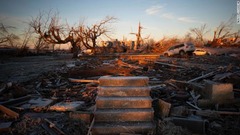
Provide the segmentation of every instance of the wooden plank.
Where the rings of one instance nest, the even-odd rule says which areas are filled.
[[[185,67],[172,64],[160,62],[155,62],[155,64],[158,64],[172,67],[179,68],[185,68]]]
[[[209,73],[208,73],[204,75],[198,77],[190,80],[186,82],[188,83],[201,79],[212,76],[212,74],[213,76],[215,72],[211,72]]]
[[[99,83],[99,81],[97,80],[90,80],[80,79],[68,78],[70,82],[79,83]]]
[[[240,115],[240,112],[234,112],[224,111],[220,111],[206,110],[197,110],[189,109],[189,111],[193,112],[197,115],[211,117],[212,116],[216,116],[216,114],[219,115]]]
[[[19,114],[13,111],[2,105],[0,105],[0,110],[4,113],[10,116],[11,117],[16,119],[19,118]]]
[[[7,100],[9,101],[0,102],[0,105],[9,106],[11,106],[23,104],[27,102],[28,102],[29,99],[31,99],[31,95],[26,95],[28,96],[25,96],[13,99]]]
[[[202,110],[202,109],[198,107],[187,101],[186,103],[192,107],[198,110]]]

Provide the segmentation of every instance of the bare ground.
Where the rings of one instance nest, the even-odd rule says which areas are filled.
[[[23,82],[28,81],[35,78],[39,75],[45,72],[53,70],[63,65],[72,61],[71,56],[73,55],[69,54],[63,54],[65,55],[47,56],[39,56],[19,57],[15,57],[1,58],[0,61],[0,81],[5,82]]]

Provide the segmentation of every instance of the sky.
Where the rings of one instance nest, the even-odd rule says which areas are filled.
[[[129,33],[136,33],[139,21],[143,27],[142,32],[142,37],[149,37],[159,41],[164,36],[171,37],[176,36],[180,38],[185,36],[184,35],[188,32],[190,28],[194,28],[199,27],[206,23],[210,31],[206,36],[206,38],[211,38],[214,30],[221,22],[226,21],[234,14],[237,14],[237,0],[1,0],[0,9],[0,20],[3,24],[16,27],[15,31],[22,32],[32,17],[36,17],[39,13],[44,11],[46,12],[50,11],[58,12],[62,20],[72,25],[75,25],[83,21],[87,25],[91,25],[98,22],[108,16],[113,16],[117,18],[117,21],[111,25],[112,29],[111,38],[122,40],[124,37],[130,40],[135,39],[135,36]],[[240,30],[240,24],[237,24],[237,18],[234,24],[234,30]]]

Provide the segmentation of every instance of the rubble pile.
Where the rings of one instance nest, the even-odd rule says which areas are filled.
[[[151,90],[150,95],[153,100],[154,116],[154,120],[157,126],[154,134],[161,134],[165,135],[172,134],[238,134],[240,130],[240,68],[239,57],[234,57],[227,55],[215,56],[211,56],[180,58],[170,58],[160,57],[154,60],[145,59],[140,61],[116,58],[107,59],[91,58],[83,60],[81,59],[70,61],[52,71],[43,73],[36,78],[23,83],[7,82],[0,82],[0,134],[7,134],[89,134],[94,120],[92,115],[95,110],[96,98],[98,94],[98,79],[102,76],[146,76],[150,78],[149,83]]]
[[[239,131],[240,121],[239,123],[240,114],[239,110],[240,104],[239,88],[240,76],[240,69],[239,67],[240,63],[235,59],[225,56],[228,61],[224,61],[220,58],[219,62],[214,55],[215,59],[214,61],[212,57],[203,57],[193,58],[187,63],[183,62],[185,59],[176,59],[180,61],[172,61],[155,62],[155,72],[163,72],[157,77],[153,78],[153,80],[166,80],[164,81],[159,81],[159,84],[152,86],[151,95],[153,99],[153,103],[156,118],[160,123],[158,127],[161,131],[158,133],[165,134],[172,134],[170,129],[167,133],[163,133],[163,129],[162,125],[169,122],[173,123],[177,126],[188,129],[193,134],[238,134],[240,130]]]

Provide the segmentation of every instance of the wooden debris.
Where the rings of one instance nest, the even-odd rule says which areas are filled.
[[[159,111],[162,118],[168,117],[169,115],[170,110],[171,106],[171,104],[164,101],[160,99],[159,100],[158,102],[159,106]]]
[[[198,110],[202,110],[202,109],[195,105],[194,105],[191,103],[187,101],[186,103],[192,107]]]
[[[221,74],[217,74],[213,77],[213,81],[219,81],[224,79],[232,75],[234,73],[225,73]]]
[[[88,131],[87,135],[92,135],[91,132],[93,126],[95,122],[95,117],[93,117],[93,118],[90,125],[88,129]]]
[[[206,130],[207,130],[206,128],[208,121],[197,117],[185,117],[187,118],[183,117],[170,117],[170,118],[175,125],[184,127],[190,130],[191,131],[193,132],[191,133],[200,134],[206,134]]]
[[[55,111],[59,111],[63,112],[68,111],[75,111],[79,109],[83,106],[84,106],[84,101],[74,101],[72,102],[61,102],[54,104],[55,105],[49,107],[49,110]]]
[[[128,133],[120,133],[120,135],[142,135],[140,134]]]
[[[155,64],[160,64],[166,66],[168,66],[176,68],[185,68],[185,67],[172,64],[165,63],[161,62],[155,62]]]
[[[221,111],[207,110],[197,110],[189,109],[189,111],[194,112],[195,116],[196,115],[207,117],[210,117],[220,115],[240,115],[240,112],[235,112],[225,111]]]
[[[129,64],[125,62],[123,62],[123,61],[118,59],[117,61],[117,65],[120,66],[132,68],[137,69],[142,69],[142,67],[130,64]]]
[[[215,72],[212,72],[208,73],[204,75],[198,77],[190,80],[186,82],[188,83],[196,81],[200,79],[206,78],[211,76],[215,74]]]
[[[198,102],[198,106],[204,108],[212,107],[216,105],[216,104],[221,105],[233,105],[237,104],[240,105],[240,99],[227,99],[219,101],[215,101],[208,99],[199,99]]]
[[[99,83],[99,81],[97,80],[88,80],[80,79],[68,78],[70,82],[79,83]]]
[[[23,104],[27,102],[28,102],[28,101],[31,97],[32,96],[28,95],[26,96],[25,96],[18,98],[7,100],[9,101],[0,102],[0,105],[11,106],[15,106]]]
[[[65,135],[65,133],[60,129],[52,122],[46,118],[43,120],[46,121],[49,125],[49,127],[54,129],[57,133],[59,135]]]
[[[5,123],[0,123],[0,133],[5,132],[9,132],[10,130],[10,128],[12,124],[12,122],[3,122]]]
[[[48,123],[42,123],[41,126],[45,131],[48,131],[46,132],[50,135],[58,135],[58,134],[54,132],[54,130],[50,128],[47,124]]]
[[[170,113],[171,111],[170,115],[173,116],[179,116],[177,117],[187,116],[188,114],[188,110],[186,106],[179,106],[171,108],[171,109]]]
[[[2,105],[0,105],[0,110],[4,113],[15,119],[19,118],[19,114]]]

